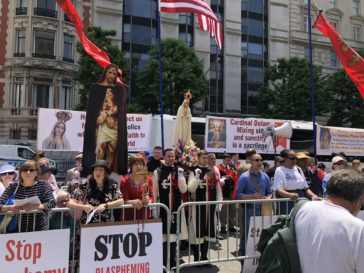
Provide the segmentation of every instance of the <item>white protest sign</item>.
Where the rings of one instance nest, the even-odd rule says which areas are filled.
[[[218,152],[222,153],[226,152],[233,153],[238,153],[250,149],[255,149],[258,153],[265,154],[274,153],[274,147],[272,138],[269,136],[267,137],[262,134],[263,130],[269,127],[279,127],[285,122],[283,121],[264,119],[257,119],[249,118],[245,119],[239,118],[226,118],[210,116],[206,117],[205,138],[205,149],[209,152]],[[289,139],[282,137],[275,137],[276,150],[279,154],[281,150],[290,148],[290,143]]]
[[[343,152],[347,155],[358,156],[362,156],[364,153],[364,129],[347,128],[331,127],[317,125],[316,137],[317,151],[318,155],[330,155],[334,152]]]
[[[81,231],[80,271],[80,273],[88,273],[92,272],[96,273],[119,272],[140,272],[159,273],[163,271],[162,236],[162,222],[151,220],[143,223],[132,223],[124,222],[105,224],[91,224],[82,226]]]
[[[38,115],[37,149],[42,150],[83,151],[84,132],[86,119],[86,112],[55,109],[51,109],[39,108]],[[128,151],[132,152],[141,151],[146,151],[149,147],[151,131],[152,115],[132,114],[127,114],[127,121]],[[56,134],[62,134],[59,138],[55,137]],[[57,148],[54,147],[56,144]]]
[[[43,231],[39,232],[17,233],[0,235],[1,244],[0,245],[0,257],[1,273],[42,273],[46,272],[63,273],[67,273],[69,265],[70,229],[63,229],[61,230]]]
[[[246,256],[256,256],[260,254],[256,249],[258,243],[263,229],[268,227],[274,223],[277,220],[278,216],[259,216],[255,217],[251,217],[249,227],[249,232],[247,240],[246,251]],[[249,259],[245,260],[244,265],[243,273],[255,273],[258,263],[258,258]]]

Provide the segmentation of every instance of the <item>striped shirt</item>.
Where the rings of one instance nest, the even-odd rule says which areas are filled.
[[[18,224],[20,228],[20,232],[27,232],[45,230],[47,229],[47,212],[56,206],[56,202],[53,195],[53,191],[50,185],[46,181],[40,180],[35,182],[32,186],[26,187],[21,184],[15,183],[11,183],[6,189],[0,198],[0,211],[1,208],[15,191],[18,185],[19,186],[15,194],[15,199],[24,199],[36,196],[39,198],[45,209],[36,213],[28,213],[22,214],[18,216]]]

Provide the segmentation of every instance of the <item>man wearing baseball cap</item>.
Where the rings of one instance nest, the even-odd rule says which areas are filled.
[[[73,180],[73,178],[78,176],[79,179],[80,175],[80,174],[82,170],[82,164],[83,154],[82,152],[78,152],[75,157],[75,167],[72,168],[68,170],[67,171],[66,180],[68,185],[72,180]]]
[[[346,158],[342,155],[336,155],[332,158],[331,163],[332,161],[332,171],[346,168],[347,166],[347,162]],[[332,172],[330,172],[325,175],[322,181],[323,197],[326,198],[327,196],[327,191],[326,189],[327,183],[331,176],[332,176]]]

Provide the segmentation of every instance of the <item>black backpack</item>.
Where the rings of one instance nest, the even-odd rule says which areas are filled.
[[[269,227],[262,230],[262,233],[258,243],[257,248],[261,255],[257,269],[254,273],[301,273],[301,267],[297,248],[294,224],[294,219],[297,213],[303,204],[309,200],[302,199],[296,204],[289,215],[280,216],[274,224]]]

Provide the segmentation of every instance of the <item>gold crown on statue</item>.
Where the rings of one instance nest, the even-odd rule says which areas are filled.
[[[72,114],[71,112],[63,111],[58,111],[56,114],[57,120],[62,122],[66,122],[72,118]]]
[[[192,99],[192,95],[189,89],[185,94],[184,92],[184,98],[190,100]]]

